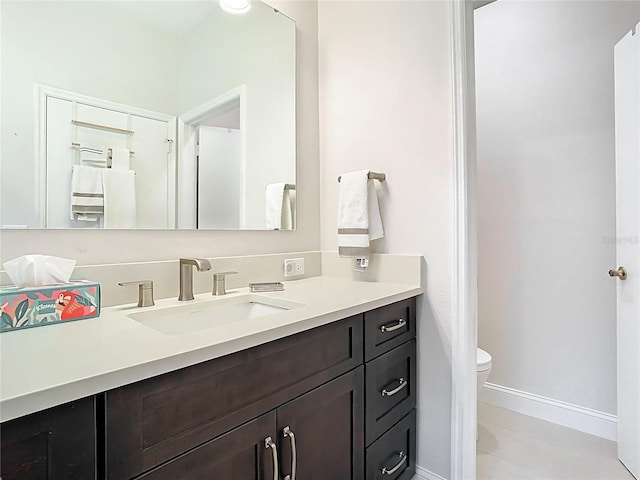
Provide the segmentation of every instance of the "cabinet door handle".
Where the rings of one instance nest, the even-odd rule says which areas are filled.
[[[382,397],[391,396],[395,395],[408,385],[408,380],[407,382],[404,378],[400,377],[399,379],[395,380],[394,381],[394,382],[398,381],[399,385],[395,388],[391,390],[387,390],[387,389],[389,385],[386,386],[381,392]]]
[[[289,437],[290,441],[291,449],[291,474],[284,477],[284,480],[296,480],[297,458],[296,444],[294,432],[289,428],[291,427],[287,426],[283,429],[283,437]]]
[[[402,328],[406,325],[406,321],[404,319],[400,318],[400,319],[394,321],[387,324],[383,325],[380,327],[380,331],[384,333],[387,332],[392,332]]]
[[[279,473],[278,456],[277,447],[270,436],[265,438],[264,442],[265,448],[272,450],[273,466],[273,480],[279,480]]]
[[[396,471],[400,469],[403,464],[407,462],[407,456],[404,452],[400,451],[398,454],[400,458],[399,462],[393,467],[389,470],[385,467],[381,468],[381,473],[384,475],[393,475]]]

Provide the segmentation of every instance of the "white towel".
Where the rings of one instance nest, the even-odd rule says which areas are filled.
[[[383,237],[384,234],[374,182],[368,179],[368,170],[363,170],[345,174],[341,176],[339,195],[338,228],[338,250],[340,257],[353,257],[357,259],[368,259],[370,252],[370,241]]]
[[[103,215],[104,211],[104,201],[102,177],[102,169],[79,165],[74,165],[72,170],[71,195],[71,219],[78,221],[97,221],[99,217]]]
[[[102,169],[102,181],[104,193],[104,228],[115,229],[130,229],[136,227],[136,201],[135,178],[135,172],[128,170],[124,170]]]
[[[292,198],[289,190],[286,189],[286,183],[277,183],[267,185],[265,194],[266,216],[266,228],[270,230],[291,230],[293,227],[293,218],[294,210],[292,207]]]
[[[98,147],[94,146],[82,145],[79,147],[80,159],[80,163],[85,164],[90,166],[105,167],[107,166],[108,156],[108,148],[103,146]]]
[[[285,195],[287,194],[289,195],[291,212],[291,229],[294,230],[297,228],[296,225],[297,206],[296,189],[292,190],[285,190]]]
[[[115,170],[130,170],[130,153],[129,149],[125,148],[112,148],[112,157],[111,168]]]

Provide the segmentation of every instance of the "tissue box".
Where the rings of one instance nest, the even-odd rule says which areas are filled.
[[[46,286],[20,288],[13,286],[0,286],[0,332],[4,332],[71,321],[98,317],[100,313],[100,284],[87,280],[72,280],[68,283]]]

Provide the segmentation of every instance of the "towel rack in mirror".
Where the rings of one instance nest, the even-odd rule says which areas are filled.
[[[296,186],[293,184],[285,184],[284,190],[296,190]]]
[[[373,180],[378,180],[381,182],[386,180],[386,175],[383,173],[379,173],[370,171],[368,174],[368,179]],[[341,180],[341,176],[338,177],[338,182],[342,181]]]
[[[77,148],[81,147],[81,144],[79,143],[74,142],[70,144],[72,147]],[[111,157],[112,157],[112,148],[108,148],[108,156]],[[133,156],[135,155],[135,151],[130,151],[130,155]]]
[[[135,131],[124,129],[103,125],[87,122],[75,120],[72,120],[71,123],[77,126],[92,128],[117,133],[128,135],[133,135]]]

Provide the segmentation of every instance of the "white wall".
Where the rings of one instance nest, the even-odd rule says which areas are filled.
[[[96,232],[82,231],[37,231],[3,230],[0,234],[0,260],[4,261],[28,253],[39,253],[52,254],[77,259],[80,265],[170,259],[175,259],[185,255],[210,257],[319,250],[320,245],[319,200],[318,129],[317,4],[313,1],[298,2],[293,0],[270,0],[271,4],[296,21],[297,69],[297,143],[296,150],[298,161],[297,184],[297,205],[299,214],[296,231],[267,232],[213,231],[159,231],[155,232],[141,231]],[[9,136],[14,133],[2,119],[3,145],[5,130]],[[3,67],[3,84],[5,80]]]
[[[1,7],[2,78],[0,93],[2,97],[1,138],[2,149],[1,176],[2,203],[0,213],[0,224],[24,224],[28,218],[30,227],[39,225],[35,217],[35,197],[31,190],[36,181],[33,159],[37,157],[34,146],[36,98],[33,84],[38,83],[155,111],[176,115],[178,104],[174,93],[177,89],[178,76],[174,66],[177,60],[178,50],[174,36],[134,19],[116,15],[106,2],[48,1],[3,1]],[[149,51],[162,51],[163,55],[149,55]],[[137,68],[143,61],[146,69]],[[82,41],[89,38],[91,42]]]
[[[615,214],[613,45],[640,19],[640,2],[516,2],[500,1],[476,10],[476,38],[478,145],[479,297],[479,345],[494,356],[490,382],[608,413],[616,412],[616,346],[615,283],[606,272],[615,265]]]
[[[266,4],[254,3],[248,13],[240,16],[213,14],[208,17],[181,39],[180,70],[180,112],[185,113],[241,85],[246,84],[246,164],[244,180],[245,190],[245,224],[242,228],[261,229],[266,228],[265,211],[265,187],[271,183],[296,183],[294,134],[296,125],[294,89],[295,81],[295,28],[290,19]],[[213,64],[202,59],[203,51],[218,60]],[[240,56],[244,62],[236,61]]]
[[[418,347],[419,364],[418,433],[418,465],[448,478],[450,457],[451,367],[450,363],[453,253],[453,225],[452,206],[453,186],[452,119],[448,4],[444,2],[386,1],[364,2],[354,1],[320,1],[319,6],[320,138],[322,226],[322,249],[336,251],[338,176],[347,171],[366,169],[387,173],[387,179],[378,191],[386,238],[374,243],[373,251],[380,253],[422,254],[427,262],[423,271],[426,293],[419,302]]]

